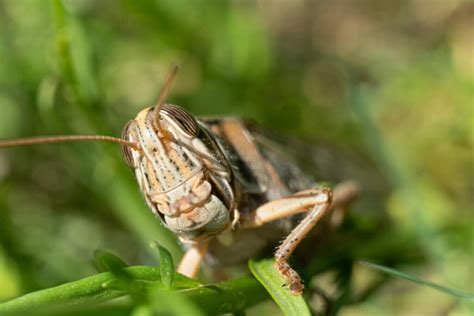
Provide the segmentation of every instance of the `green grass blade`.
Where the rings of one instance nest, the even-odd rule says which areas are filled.
[[[103,306],[101,303],[129,294],[139,294],[143,296],[150,294],[154,303],[144,305],[157,310],[162,310],[188,312],[193,315],[201,315],[201,310],[208,315],[213,315],[241,311],[267,299],[268,295],[261,285],[254,279],[249,277],[231,280],[214,285],[202,286],[197,281],[193,283],[187,278],[178,274],[174,275],[173,287],[176,291],[160,290],[161,282],[160,267],[134,266],[123,269],[132,279],[128,290],[106,285],[118,279],[110,272],[102,273],[73,282],[27,294],[18,298],[0,304],[0,315],[21,315],[38,314],[45,315],[60,315],[71,312]],[[121,301],[127,305],[140,306],[144,302],[129,301]],[[187,287],[191,282],[195,287]],[[169,305],[181,304],[181,306],[171,306]]]
[[[420,285],[426,286],[436,290],[452,296],[456,298],[469,300],[474,302],[474,294],[465,292],[434,283],[420,278],[414,275],[413,275],[398,271],[394,269],[371,263],[363,261],[359,261],[360,264],[367,267],[371,269],[377,270],[395,277],[410,281]]]
[[[298,316],[311,315],[309,308],[301,295],[297,296],[291,294],[283,285],[285,281],[279,274],[273,265],[274,261],[269,259],[256,262],[250,259],[249,264],[250,270],[255,277],[265,288],[269,292],[273,299],[287,316]]]
[[[213,285],[209,285],[178,291],[189,298],[207,315],[219,315],[227,313],[233,313],[242,311],[263,301],[269,299],[268,294],[259,282],[253,278],[247,277],[243,277]]]
[[[115,278],[113,278],[102,285],[107,288],[126,291],[130,282],[133,278],[123,269],[128,266],[123,260],[116,255],[110,252],[103,250],[96,250],[94,253],[95,263],[100,272],[111,272]]]
[[[25,295],[7,302],[0,304],[0,314],[19,313],[25,313],[33,311],[40,311],[51,308],[67,306],[96,304],[102,302],[124,295],[123,291],[104,286],[108,282],[114,279],[113,273],[105,272],[73,282],[31,293]],[[152,270],[147,267],[137,267],[133,269],[136,278],[156,280],[160,278],[158,269]]]
[[[160,261],[160,265],[161,281],[166,288],[170,289],[172,285],[173,279],[175,273],[173,261],[171,254],[167,251],[167,249],[160,245],[157,245],[158,251],[159,251]]]
[[[96,266],[99,270],[100,272],[104,272],[109,271],[113,272],[123,268],[127,267],[127,265],[124,260],[119,257],[111,252],[105,250],[97,249],[94,253],[94,257]]]
[[[128,294],[124,291],[107,285],[117,279],[112,272],[104,272],[76,281],[39,291],[27,294],[20,297],[0,304],[0,315],[11,313],[25,313],[28,311],[39,311],[51,308],[83,305],[88,306],[110,300]],[[161,283],[160,269],[158,267],[140,266],[129,267],[124,269],[132,278],[138,282],[148,281]],[[178,288],[183,278],[185,284],[190,283],[183,277],[176,274],[174,284]]]

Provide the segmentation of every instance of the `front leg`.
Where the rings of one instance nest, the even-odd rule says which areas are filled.
[[[181,274],[191,278],[195,278],[199,271],[202,262],[207,252],[208,246],[208,240],[198,242],[188,249],[180,261],[177,270],[177,272]]]
[[[282,276],[288,280],[289,288],[292,294],[297,295],[301,294],[304,288],[300,276],[288,265],[288,259],[302,240],[331,208],[339,207],[351,201],[358,194],[358,187],[352,182],[346,182],[337,186],[335,190],[334,199],[332,190],[327,188],[314,189],[302,191],[281,199],[271,201],[261,206],[254,211],[243,227],[257,227],[269,222],[291,216],[300,213],[309,212],[305,218],[295,227],[278,248],[275,254],[275,266]]]

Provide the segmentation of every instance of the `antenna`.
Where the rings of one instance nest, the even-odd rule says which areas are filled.
[[[109,136],[99,135],[66,135],[64,136],[54,136],[38,137],[28,138],[0,140],[0,148],[4,148],[11,147],[32,145],[39,144],[54,143],[65,142],[88,141],[98,141],[111,142],[120,144],[131,147],[138,150],[138,146],[136,143],[119,138]]]
[[[164,84],[160,92],[157,103],[156,103],[154,111],[154,120],[155,126],[159,132],[163,133],[159,122],[160,118],[159,114],[160,110],[164,104],[166,98],[170,88],[176,76],[177,72],[179,68],[176,64],[173,64]]]
[[[0,148],[32,145],[37,144],[54,143],[65,142],[88,141],[100,141],[111,142],[120,144],[131,147],[135,149],[139,149],[139,147],[136,143],[119,138],[101,135],[68,135],[64,136],[52,136],[32,138],[28,138],[5,140],[0,140]],[[156,105],[155,104],[154,121],[155,125],[159,132],[164,134],[161,128],[159,120],[159,112],[162,107],[179,68],[175,63],[171,68],[171,69],[161,90]]]

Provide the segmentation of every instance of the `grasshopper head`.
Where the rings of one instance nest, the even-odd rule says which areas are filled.
[[[231,185],[231,172],[222,153],[202,124],[197,121],[190,113],[178,106],[164,103],[164,96],[175,73],[175,68],[165,84],[156,106],[147,108],[138,113],[135,119],[129,122],[124,129],[123,138],[138,145],[136,149],[130,146],[124,146],[123,151],[126,162],[135,172],[137,180],[148,204],[154,213],[160,216],[166,226],[184,240],[196,240],[214,235],[225,229],[230,224],[230,211],[233,207],[234,202],[233,191]]]
[[[193,116],[179,106],[166,104],[160,110],[160,131],[156,128],[154,122],[156,107],[146,108],[139,113],[136,118],[128,123],[124,130],[124,138],[139,145],[139,150],[124,146],[124,155],[127,162],[135,171],[137,180],[148,204],[154,213],[160,216],[167,227],[186,240],[194,240],[214,235],[226,228],[230,222],[229,210],[232,206],[233,202],[232,190],[230,186],[230,171],[216,155],[216,148],[209,145],[209,140]]]

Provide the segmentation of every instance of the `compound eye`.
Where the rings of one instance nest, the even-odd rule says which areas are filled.
[[[175,123],[180,127],[182,131],[190,137],[194,137],[198,135],[199,131],[199,127],[197,122],[193,116],[188,112],[179,106],[167,104],[162,107],[161,111],[162,111],[171,118],[172,118]]]
[[[133,169],[135,168],[133,160],[132,152],[130,147],[125,145],[121,145],[121,149],[124,161],[129,167]],[[122,139],[129,140],[130,127],[134,120],[130,120],[125,126],[122,133]]]

